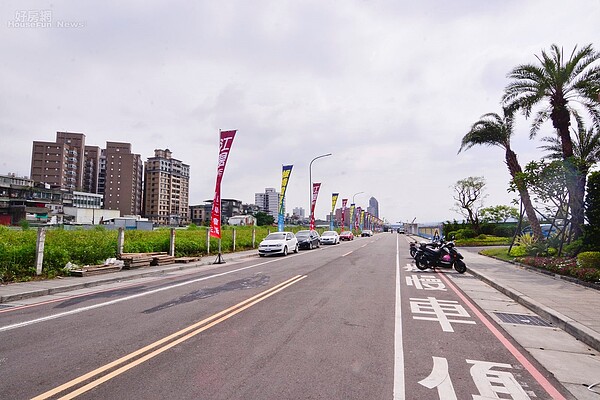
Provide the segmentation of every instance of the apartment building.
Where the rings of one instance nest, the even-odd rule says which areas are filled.
[[[34,141],[32,150],[31,179],[63,190],[84,192],[104,195],[104,208],[110,210],[119,210],[122,215],[140,215],[142,210],[142,189],[143,163],[140,155],[131,153],[131,143],[107,142],[105,150],[95,146],[85,145],[85,133],[57,132],[55,142]]]
[[[144,164],[144,190],[143,215],[157,225],[184,225],[189,223],[189,182],[190,166],[172,157],[172,152],[168,149],[156,149],[154,157],[149,158]]]
[[[107,142],[105,149],[98,161],[103,179],[102,193],[98,187],[100,193],[104,195],[104,208],[110,210],[119,210],[122,216],[129,215],[140,215],[142,212],[142,188],[143,166],[142,160],[140,155],[131,153],[131,143],[111,142]]]
[[[67,190],[83,190],[85,135],[81,133],[57,132],[55,142],[34,141],[32,148],[31,172],[30,177],[33,181],[48,184],[52,187],[56,187]]]
[[[279,210],[278,211],[279,203],[279,198],[280,194],[273,188],[265,188],[265,193],[255,193],[255,204],[259,207],[261,211],[266,213],[276,218],[277,218]],[[284,211],[285,209],[285,199],[284,201]]]

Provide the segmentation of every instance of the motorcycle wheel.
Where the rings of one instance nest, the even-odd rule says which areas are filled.
[[[410,248],[410,256],[413,258],[415,258],[416,252],[417,252],[416,249],[412,248]]]
[[[457,260],[454,265],[455,270],[461,274],[465,273],[467,269],[467,267],[465,263],[461,260]]]
[[[420,255],[416,255],[415,258],[415,263],[418,269],[421,270],[426,270],[428,267],[425,256],[422,254]]]

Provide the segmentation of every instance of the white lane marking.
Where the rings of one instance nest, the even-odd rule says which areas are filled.
[[[354,252],[352,251],[349,252],[342,255],[342,257],[344,257]]]
[[[280,260],[271,260],[225,272],[212,275],[160,288],[110,301],[76,309],[48,316],[1,327],[0,328],[0,332],[3,332],[43,322],[63,317],[80,313],[99,308],[119,303],[148,295],[175,288],[184,286],[206,280],[253,268]]]
[[[396,291],[395,314],[394,352],[394,379],[393,400],[405,400],[405,387],[404,364],[404,354],[402,336],[401,294],[400,270],[399,249],[399,242],[397,237],[396,246]]]

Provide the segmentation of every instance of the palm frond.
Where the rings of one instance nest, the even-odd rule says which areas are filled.
[[[542,124],[549,119],[549,111],[546,107],[546,109],[539,110],[536,114],[532,123],[532,126],[530,130],[530,139],[531,139],[536,136]]]

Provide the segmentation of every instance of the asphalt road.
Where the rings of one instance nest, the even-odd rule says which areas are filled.
[[[146,279],[115,289],[97,290],[54,299],[48,296],[35,305],[0,313],[0,399],[50,398],[118,399],[127,398],[160,399],[446,399],[496,398],[531,399],[570,398],[563,388],[458,288],[459,280],[468,278],[453,271],[417,271],[412,265],[404,235],[382,234],[283,257],[255,258],[202,270]]]

